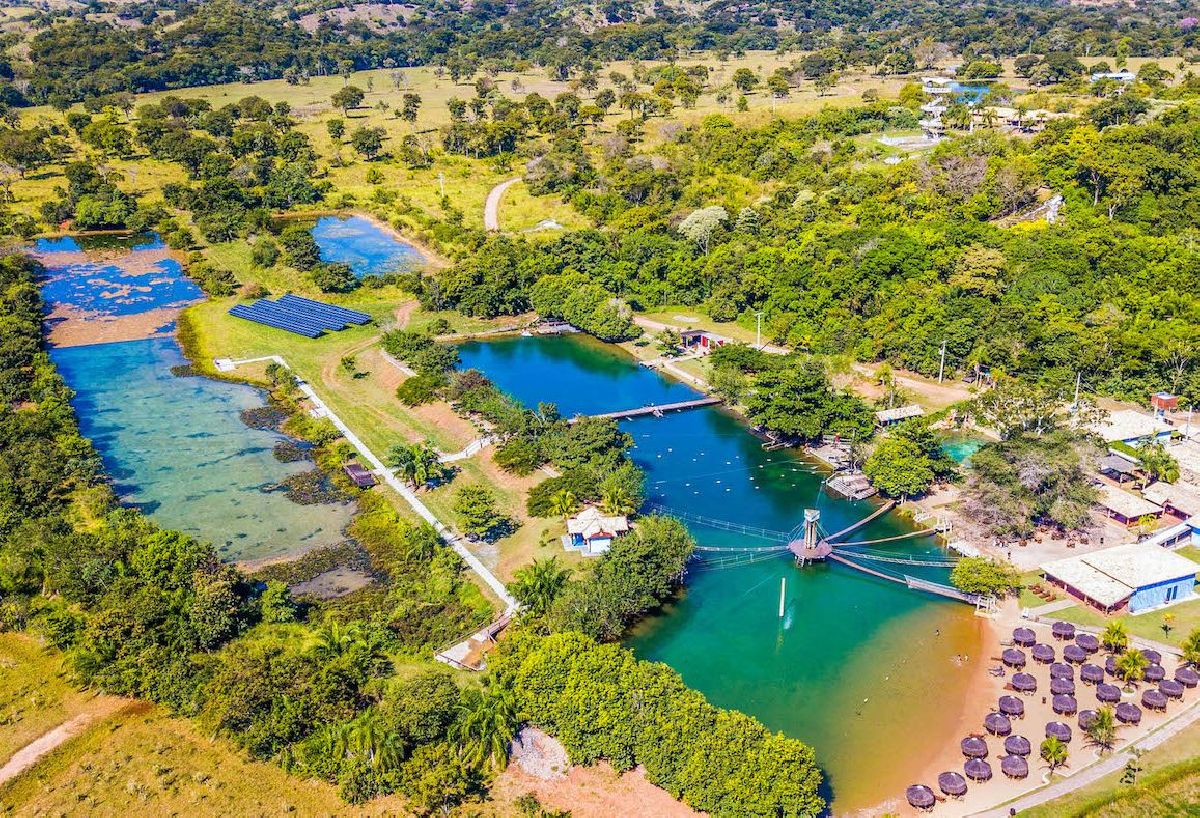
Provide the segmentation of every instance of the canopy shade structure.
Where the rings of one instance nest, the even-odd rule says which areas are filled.
[[[1052,679],[1050,685],[1050,692],[1054,695],[1073,695],[1075,691],[1075,685],[1073,681],[1068,679]]]
[[[1179,699],[1183,698],[1184,688],[1182,684],[1173,680],[1163,680],[1158,687],[1160,691],[1169,698],[1175,699]]]
[[[1053,624],[1052,629],[1052,633],[1055,638],[1065,640],[1073,639],[1075,635],[1075,626],[1070,623],[1060,621]]]
[[[967,761],[964,765],[964,771],[967,777],[975,781],[989,781],[992,777],[992,770],[990,764],[979,758],[974,758]]]
[[[967,790],[967,784],[964,778],[959,772],[949,771],[940,774],[938,778],[938,786],[945,795],[952,797],[960,797],[966,794]]]
[[[1016,628],[1013,632],[1013,640],[1015,644],[1025,647],[1032,645],[1036,642],[1036,634],[1031,628]]]
[[[1003,651],[1001,658],[1004,664],[1010,667],[1017,668],[1023,668],[1026,663],[1026,657],[1023,651],[1014,648],[1010,648]]]
[[[1096,653],[1099,649],[1100,643],[1097,637],[1089,633],[1078,633],[1075,639],[1075,643],[1089,653]]]
[[[983,738],[976,736],[971,736],[963,739],[960,743],[960,748],[963,755],[969,758],[983,758],[988,756],[988,747],[986,742]]]
[[[1019,692],[1026,693],[1031,693],[1037,691],[1037,681],[1035,677],[1027,673],[1015,673],[1012,677],[1010,683],[1013,689]]]
[[[1189,688],[1195,688],[1200,682],[1200,675],[1194,669],[1187,667],[1179,667],[1174,674],[1174,680]]]
[[[1056,654],[1054,649],[1051,645],[1041,643],[1033,645],[1031,650],[1031,654],[1034,660],[1043,664],[1049,664],[1054,662]]]
[[[1078,727],[1085,732],[1089,727],[1097,718],[1097,711],[1089,709],[1079,710],[1077,721]]]
[[[1010,717],[1023,717],[1025,708],[1023,701],[1017,697],[1009,695],[1002,695],[999,700],[998,705],[1000,713]]]
[[[1125,724],[1135,725],[1139,723],[1141,718],[1141,711],[1137,706],[1129,702],[1122,702],[1116,706],[1115,713],[1117,720]]]
[[[1105,703],[1112,703],[1119,702],[1121,698],[1121,692],[1119,688],[1114,685],[1108,684],[1099,684],[1096,688],[1096,696],[1099,701]]]
[[[989,713],[985,718],[984,723],[985,729],[991,734],[997,736],[1008,736],[1011,732],[1011,723],[1008,717],[1000,713]]]
[[[1087,654],[1083,647],[1076,644],[1069,644],[1064,647],[1063,656],[1068,662],[1075,664],[1081,664],[1087,659]]]
[[[1091,684],[1097,684],[1103,682],[1105,675],[1104,669],[1098,665],[1088,663],[1083,665],[1080,669],[1080,678],[1084,683]]]
[[[1160,665],[1162,657],[1160,652],[1152,649],[1142,650],[1143,655],[1151,664]]]
[[[931,788],[925,785],[912,785],[907,788],[906,793],[906,797],[909,804],[914,808],[924,810],[931,809],[936,803],[936,797]]]
[[[1116,660],[1116,656],[1108,655],[1105,660],[1105,671],[1111,676],[1115,676],[1117,672]]]
[[[1023,736],[1017,735],[1013,735],[1006,738],[1004,746],[1005,752],[1010,755],[1030,755],[1032,747],[1030,741]]]
[[[1144,669],[1144,680],[1151,682],[1160,682],[1164,680],[1166,675],[1166,670],[1161,665],[1151,664]]]
[[[1055,695],[1052,699],[1052,708],[1055,713],[1061,715],[1072,715],[1076,713],[1077,709],[1077,702],[1074,696],[1068,695]]]
[[[1045,733],[1046,737],[1054,737],[1066,743],[1070,742],[1072,738],[1072,731],[1069,725],[1064,722],[1056,721],[1046,723]]]
[[[1074,679],[1074,669],[1070,664],[1056,662],[1050,665],[1050,675],[1051,679],[1061,678],[1064,679]]]
[[[1010,778],[1019,779],[1023,779],[1027,777],[1029,773],[1029,767],[1026,758],[1022,756],[1013,755],[1009,755],[1001,758],[1001,769],[1004,775]]]
[[[1167,698],[1160,690],[1150,689],[1143,692],[1141,698],[1142,706],[1152,710],[1165,710],[1167,706]]]

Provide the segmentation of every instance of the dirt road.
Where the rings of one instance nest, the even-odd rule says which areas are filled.
[[[500,230],[499,213],[499,205],[504,194],[511,186],[520,181],[518,177],[497,184],[489,193],[486,200],[484,212],[484,226],[487,231],[496,232]]]

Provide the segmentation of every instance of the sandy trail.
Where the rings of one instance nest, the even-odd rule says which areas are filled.
[[[504,193],[513,185],[522,180],[518,177],[500,183],[493,187],[487,197],[484,212],[484,226],[487,231],[496,232],[500,230],[499,215],[499,206]]]
[[[129,704],[125,699],[98,699],[84,712],[80,713],[41,736],[16,752],[0,769],[0,785],[4,784],[32,767],[45,756],[96,722],[105,720]]]

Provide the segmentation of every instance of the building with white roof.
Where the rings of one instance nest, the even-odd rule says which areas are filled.
[[[1097,502],[1109,517],[1125,525],[1136,523],[1144,517],[1160,517],[1164,509],[1154,502],[1106,483],[1097,486],[1098,492]]]
[[[1171,437],[1173,429],[1163,418],[1133,410],[1119,410],[1108,414],[1107,418],[1103,421],[1089,425],[1089,429],[1095,433],[1108,443],[1120,441],[1132,445],[1144,440],[1160,439],[1165,441]]]
[[[884,427],[899,423],[905,420],[923,415],[924,411],[921,406],[914,404],[913,404],[881,410],[875,412],[876,422],[879,427]]]
[[[1049,562],[1040,567],[1047,581],[1062,587],[1073,595],[1107,612],[1125,609],[1134,614],[1194,597],[1196,577],[1200,565],[1183,556],[1155,545],[1133,543]]]
[[[630,525],[626,516],[622,515],[605,516],[596,508],[590,506],[577,515],[567,520],[567,533],[563,538],[564,547],[578,551],[585,556],[599,556],[609,551],[613,540],[629,531]]]

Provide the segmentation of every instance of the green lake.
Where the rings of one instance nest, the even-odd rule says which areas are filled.
[[[680,598],[638,627],[627,642],[640,656],[669,663],[716,704],[749,712],[769,726],[812,744],[828,777],[828,792],[838,813],[866,808],[902,794],[942,742],[952,741],[971,671],[981,659],[983,627],[967,605],[938,599],[834,565],[799,568],[786,556],[773,556],[736,567],[715,567],[712,561],[695,560]],[[801,522],[805,508],[820,509],[824,529],[831,532],[866,516],[877,506],[832,497],[821,488],[826,471],[794,450],[767,452],[741,419],[712,408],[622,422],[637,443],[632,456],[647,472],[648,501],[692,518],[688,524],[699,545],[731,547],[768,545],[765,540],[695,522],[694,516],[787,532]],[[638,365],[622,351],[581,335],[549,337],[514,337],[462,345],[463,368],[476,367],[524,403],[554,402],[566,416],[689,399],[696,392]],[[853,540],[887,537],[913,530],[906,521],[889,514],[854,535]],[[944,553],[930,538],[877,546],[898,553]],[[784,614],[779,616],[781,587],[785,579]],[[945,580],[945,571],[924,576]]]

